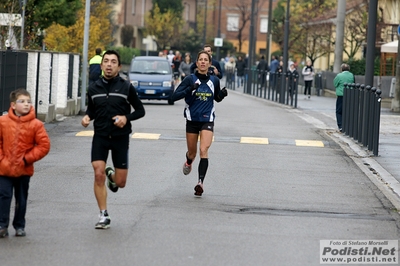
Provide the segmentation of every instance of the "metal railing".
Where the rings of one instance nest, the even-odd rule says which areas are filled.
[[[345,83],[343,94],[342,127],[343,133],[347,135],[360,143],[364,146],[376,156],[378,156],[380,122],[381,100],[381,90],[368,85],[351,83],[352,84]]]
[[[278,102],[284,104],[293,106],[297,108],[298,93],[299,75],[297,74],[293,75],[292,72],[279,73],[270,73],[267,71],[259,70],[252,68],[254,69],[246,69],[245,79],[244,83],[243,92],[262,98]],[[235,78],[228,79],[227,75],[226,87],[235,90],[236,87]],[[251,74],[251,86],[249,89],[247,81]]]

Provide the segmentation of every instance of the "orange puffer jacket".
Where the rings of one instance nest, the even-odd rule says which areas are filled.
[[[50,151],[50,140],[42,122],[35,118],[34,108],[32,106],[30,112],[24,116],[16,116],[14,113],[12,108],[10,108],[8,114],[0,116],[0,175],[10,177],[19,177],[25,175],[32,176],[34,172],[33,163],[43,158]]]

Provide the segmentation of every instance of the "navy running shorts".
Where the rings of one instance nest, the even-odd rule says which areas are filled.
[[[200,131],[204,130],[208,130],[212,132],[213,132],[214,126],[214,122],[199,122],[186,120],[186,133],[190,133],[199,134]]]
[[[108,154],[111,149],[111,156],[114,168],[128,169],[129,163],[129,158],[128,154],[129,148],[129,142],[130,138],[129,135],[118,136],[114,137],[110,137],[100,136],[95,134],[92,141],[91,162],[99,160],[107,162]]]

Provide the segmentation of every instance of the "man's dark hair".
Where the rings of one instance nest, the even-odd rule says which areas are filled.
[[[118,60],[118,64],[120,67],[121,63],[120,56],[118,52],[114,50],[107,50],[103,55],[103,59],[101,60],[104,60],[105,55],[116,55]]]
[[[96,48],[95,53],[97,54],[95,55],[100,55],[102,51],[102,49],[100,48]]]
[[[207,47],[211,48],[211,52],[213,50],[211,45],[209,44],[204,44],[203,49]]]

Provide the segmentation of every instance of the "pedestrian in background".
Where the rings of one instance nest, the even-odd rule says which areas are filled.
[[[261,60],[259,62],[257,66],[258,76],[258,77],[260,81],[260,88],[264,87],[265,81],[266,83],[266,78],[267,74],[270,70],[269,66],[268,65],[267,61],[266,61],[264,56],[261,56]]]
[[[211,64],[209,67],[208,75],[215,75],[220,79],[222,79],[223,75],[221,67],[218,61],[213,59],[212,58],[212,50],[211,45],[207,44],[206,43],[203,47],[203,50],[207,52],[210,55],[211,59]],[[198,64],[193,64],[191,68],[191,73],[195,73],[195,72],[197,65]]]
[[[246,65],[244,60],[243,60],[242,56],[238,56],[238,60],[236,62],[236,69],[237,83],[237,87],[244,86],[244,78]]]
[[[138,97],[135,89],[132,84],[119,76],[119,72],[121,68],[120,54],[113,50],[109,50],[104,53],[101,66],[104,73],[103,78],[95,82],[88,90],[88,103],[86,114],[82,119],[81,123],[84,127],[88,126],[91,120],[94,120],[94,134],[92,142],[91,159],[92,165],[94,172],[94,192],[100,212],[99,222],[95,226],[96,229],[106,229],[110,227],[111,220],[107,210],[107,191],[105,186],[106,176],[108,181],[107,186],[113,192],[117,192],[119,188],[125,187],[128,173],[128,165],[129,135],[132,131],[131,126],[131,121],[141,118],[146,114],[142,103]],[[106,166],[109,150],[111,150],[112,158],[114,167]],[[130,110],[133,106],[133,112]]]
[[[197,69],[196,73],[184,79],[172,95],[172,100],[175,101],[185,98],[186,105],[184,111],[184,116],[186,119],[186,139],[187,145],[186,160],[183,166],[183,171],[184,175],[188,175],[191,171],[193,162],[197,153],[197,144],[199,139],[200,145],[200,160],[198,168],[198,182],[194,189],[195,191],[194,195],[201,196],[204,190],[203,184],[209,164],[208,155],[208,151],[212,143],[214,126],[215,112],[215,105],[214,101],[219,102],[223,100],[227,95],[227,88],[220,89],[220,80],[214,75],[209,75],[209,68],[211,64],[211,57],[209,53],[205,51],[198,52],[196,61]]]
[[[236,63],[234,58],[232,57],[230,57],[228,61],[228,62],[225,63],[226,82],[229,84],[232,84],[232,88],[234,86],[235,78]]]
[[[287,79],[288,81],[288,91],[291,102],[292,102],[294,93],[296,93],[296,90],[298,78],[298,72],[294,63],[295,62],[291,62],[291,63],[289,66],[289,75]]]
[[[221,58],[221,60],[219,62],[221,68],[222,74],[223,75],[225,75],[225,71],[223,70],[225,70],[225,66],[226,62],[224,58]]]
[[[308,59],[306,62],[306,66],[302,69],[302,73],[304,80],[305,84],[304,89],[304,95],[306,96],[308,92],[308,99],[310,99],[311,95],[311,91],[312,83],[315,74],[314,71],[311,60]]]
[[[11,204],[14,190],[15,203],[14,218],[12,224],[16,232],[15,236],[22,237],[26,235],[25,228],[26,221],[25,219],[30,178],[34,173],[34,163],[47,155],[50,149],[50,141],[43,123],[35,117],[35,113],[29,92],[24,89],[18,89],[10,93],[10,107],[8,113],[0,117],[0,238],[8,237],[8,230]]]
[[[182,61],[182,57],[180,52],[176,50],[175,55],[173,58],[173,68],[175,84],[179,84],[180,79],[180,75],[179,68]]]
[[[279,65],[279,61],[278,61],[276,56],[274,55],[271,56],[270,71],[270,77],[269,79],[271,83],[272,87],[274,87],[277,79],[276,74],[278,70]]]
[[[96,53],[95,56],[92,57],[89,62],[89,86],[100,78],[102,74],[101,66],[100,66],[102,58],[101,53],[102,52],[101,48],[96,48],[95,53]]]
[[[191,75],[190,74],[190,67],[192,66],[193,62],[192,62],[190,53],[186,52],[188,53],[185,53],[185,57],[183,61],[181,63],[179,67],[179,71],[182,78],[182,80],[187,76]]]
[[[355,83],[355,79],[354,75],[350,72],[350,66],[344,62],[341,66],[341,68],[342,72],[336,75],[333,82],[336,90],[337,101],[336,102],[336,115],[337,125],[340,132],[342,132],[342,115],[343,99],[343,95],[344,85],[345,83],[352,84],[350,83]]]

